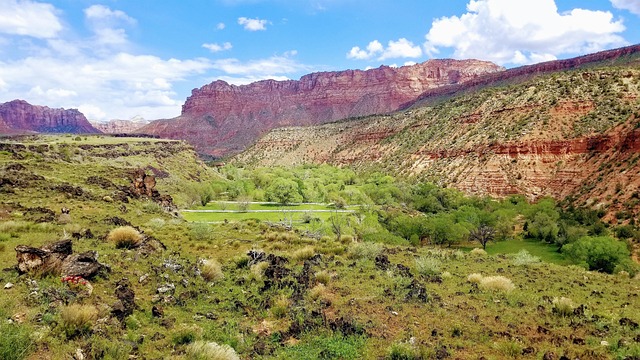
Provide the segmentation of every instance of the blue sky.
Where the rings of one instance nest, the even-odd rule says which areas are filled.
[[[401,66],[436,58],[474,58],[492,61],[510,67],[578,55],[640,42],[640,0],[466,0],[444,1],[409,0],[219,0],[177,1],[136,0],[0,0],[0,102],[23,99],[35,104],[53,107],[78,108],[91,120],[125,119],[137,116],[152,119],[175,117],[192,89],[220,79],[237,85],[264,79],[295,79],[309,72],[370,68],[382,65]]]

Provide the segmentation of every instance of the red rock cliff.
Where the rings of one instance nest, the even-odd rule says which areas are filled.
[[[0,133],[42,132],[49,133],[100,133],[100,131],[93,127],[82,113],[76,109],[54,109],[44,106],[32,105],[22,100],[16,100],[0,104]]]
[[[184,139],[192,143],[199,152],[219,156],[240,151],[271,129],[282,126],[321,124],[346,118],[393,112],[416,99],[427,90],[451,84],[463,83],[484,74],[503,71],[502,67],[486,61],[470,60],[430,60],[424,63],[396,68],[384,66],[366,71],[356,70],[315,73],[303,76],[300,80],[281,81],[267,80],[241,86],[230,85],[222,81],[217,81],[194,90],[183,106],[182,114],[179,118],[154,122],[139,131],[171,138]]]

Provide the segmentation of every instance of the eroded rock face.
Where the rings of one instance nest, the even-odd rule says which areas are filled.
[[[93,127],[82,113],[76,109],[54,109],[44,106],[32,105],[22,100],[15,100],[6,103],[0,104],[0,133],[9,134],[31,132],[56,133],[100,133],[100,131]]]
[[[144,126],[150,123],[150,121],[140,118],[138,119],[124,120],[114,119],[107,122],[97,122],[91,123],[94,127],[104,133],[113,134],[127,134],[132,133]]]
[[[98,261],[98,254],[94,251],[76,254],[72,254],[72,240],[62,240],[39,248],[22,245],[16,247],[17,266],[20,273],[51,274],[65,276],[79,276],[86,279],[90,279],[102,272],[109,269]]]
[[[219,156],[239,152],[269,130],[281,126],[317,125],[346,118],[393,112],[416,99],[426,90],[452,84],[463,83],[483,74],[502,71],[502,67],[489,62],[474,60],[430,60],[420,64],[395,68],[385,66],[365,71],[355,70],[315,73],[303,76],[300,80],[279,81],[267,80],[241,86],[230,85],[223,81],[217,81],[194,90],[183,106],[182,115],[176,119],[155,121],[137,131],[175,139],[186,139],[201,153]]]

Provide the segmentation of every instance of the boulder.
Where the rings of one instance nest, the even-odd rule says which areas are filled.
[[[24,245],[19,245],[15,248],[16,256],[18,262],[17,266],[20,273],[34,272],[43,273],[53,273],[58,274],[63,262],[72,252],[72,240],[63,240],[37,248]]]

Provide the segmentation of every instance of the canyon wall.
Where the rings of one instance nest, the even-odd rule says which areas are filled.
[[[22,100],[16,100],[0,104],[0,133],[5,134],[11,134],[35,132],[50,133],[100,133],[100,131],[93,127],[82,113],[76,109],[54,109],[44,106],[32,105]]]

